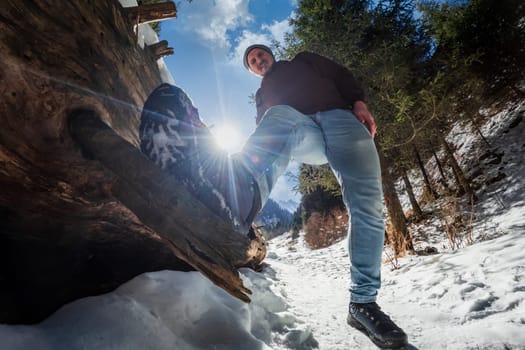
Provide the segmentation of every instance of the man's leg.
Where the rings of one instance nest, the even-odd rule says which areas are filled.
[[[309,116],[303,114],[288,106],[274,106],[267,111],[258,127],[248,140],[240,153],[233,156],[233,162],[242,163],[255,178],[258,185],[263,205],[268,198],[270,193],[278,178],[283,174],[292,158],[300,162],[312,164],[322,164],[328,162],[324,153],[325,148],[324,141],[319,125]]]
[[[349,111],[339,110],[334,110],[321,113],[320,120],[327,144],[327,158],[341,186],[344,201],[350,213],[351,222],[349,233],[349,252],[351,263],[351,301],[362,303],[375,301],[380,284],[381,258],[384,240],[384,231],[382,191],[380,165],[374,142],[365,126]]]
[[[213,144],[210,132],[201,120],[191,100],[183,90],[173,85],[163,84],[152,92],[145,104],[141,118],[140,135],[142,152],[163,169],[178,178],[200,200],[218,215],[228,220],[239,233],[244,234],[249,232],[253,219],[267,199],[277,179],[285,170],[292,156],[307,154],[312,161],[325,162],[323,140],[319,126],[308,117],[287,106],[277,106],[269,109],[264,119],[249,139],[242,152],[230,157]]]
[[[374,142],[368,130],[350,111],[340,110],[318,113],[317,117],[321,124],[327,146],[326,153],[330,164],[341,185],[344,203],[349,210],[351,221],[348,241],[351,266],[350,302],[348,322],[350,325],[366,334],[375,344],[383,348],[393,349],[405,346],[407,342],[406,334],[383,312],[375,302],[381,282],[381,261],[384,238],[383,203],[380,164]]]
[[[164,170],[174,176],[186,186],[188,190],[204,204],[218,215],[232,224],[233,228],[242,234],[246,234],[250,231],[251,221],[261,207],[257,184],[251,175],[243,166],[233,167],[226,152],[219,149],[214,142],[210,131],[200,119],[198,112],[188,95],[181,88],[168,84],[162,84],[151,93],[146,102],[142,113],[140,129],[141,149],[144,154]]]

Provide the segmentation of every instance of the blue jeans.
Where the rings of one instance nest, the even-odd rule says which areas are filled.
[[[348,209],[351,221],[348,240],[351,278],[350,289],[352,302],[362,303],[375,301],[380,284],[381,259],[384,239],[383,202],[380,166],[376,148],[368,129],[348,110],[331,110],[317,113],[313,115],[305,115],[288,106],[279,105],[269,109],[255,131],[250,137],[238,157],[254,176],[259,186],[262,203],[265,203],[278,178],[286,169],[291,159],[308,164],[323,164],[328,162],[341,186],[344,203]]]

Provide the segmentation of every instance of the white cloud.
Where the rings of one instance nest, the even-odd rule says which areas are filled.
[[[274,40],[280,43],[284,43],[284,39],[285,33],[290,31],[289,19],[288,18],[278,22],[279,21],[274,21],[274,23],[270,25],[265,24],[260,27],[264,30],[267,30],[271,35],[273,39]]]
[[[228,36],[228,32],[247,25],[254,20],[248,9],[249,0],[198,0],[189,4],[183,3],[179,5],[179,22],[183,29],[189,32],[193,32],[213,50],[229,50],[231,46]]]
[[[215,57],[225,57],[229,51],[228,63],[242,66],[242,58],[244,51],[250,44],[259,43],[269,45],[274,41],[283,42],[285,32],[289,31],[288,18],[281,21],[275,21],[270,24],[262,24],[255,30],[246,29],[250,24],[254,24],[255,18],[249,11],[249,0],[201,0],[188,3],[179,3],[179,14],[177,22],[180,28],[187,32],[194,33],[196,39],[201,41],[215,53]],[[231,32],[242,30],[236,38],[231,38]]]

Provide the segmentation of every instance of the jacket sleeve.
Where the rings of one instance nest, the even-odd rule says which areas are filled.
[[[341,95],[347,102],[351,107],[355,101],[366,101],[365,93],[351,72],[343,66],[327,58],[317,54],[309,52],[303,52],[297,55],[297,58],[301,59],[313,65],[319,72],[322,76],[333,79]]]

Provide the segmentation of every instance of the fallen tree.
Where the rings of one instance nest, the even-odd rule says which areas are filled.
[[[141,108],[148,94],[161,83],[155,55],[137,45],[129,10],[123,9],[117,1],[99,0],[89,2],[29,1],[7,0],[0,3],[0,107],[0,188],[0,322],[27,323],[39,321],[65,303],[80,297],[106,292],[140,273],[163,269],[189,270],[197,269],[233,295],[245,301],[249,300],[236,270],[241,265],[257,265],[264,255],[264,243],[236,235],[214,217],[212,213],[188,195],[175,179],[161,172],[138,152],[138,128]]]

